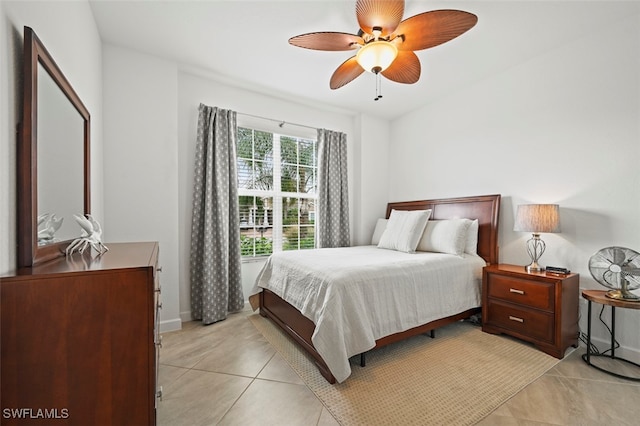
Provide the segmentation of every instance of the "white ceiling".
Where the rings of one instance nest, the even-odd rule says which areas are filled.
[[[519,0],[501,1],[441,1],[407,0],[404,18],[429,10],[458,9],[478,15],[478,24],[460,37],[435,48],[416,52],[422,64],[422,76],[416,84],[404,85],[382,79],[383,100],[375,101],[375,80],[373,74],[366,73],[337,91],[329,89],[329,79],[336,68],[354,52],[325,52],[298,48],[288,44],[287,40],[292,36],[315,31],[334,31],[356,33],[358,29],[355,13],[355,0],[217,0],[129,1],[89,0],[99,31],[104,42],[127,47],[176,61],[183,66],[205,71],[215,78],[252,90],[306,103],[321,104],[326,107],[393,118],[516,65],[630,15],[640,13],[640,1],[523,1]]]

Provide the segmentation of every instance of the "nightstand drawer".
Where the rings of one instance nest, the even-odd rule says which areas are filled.
[[[520,308],[515,305],[488,300],[488,309],[489,317],[484,319],[487,323],[525,335],[533,338],[550,342],[554,342],[554,314]]]
[[[500,299],[510,302],[521,304],[526,306],[553,312],[554,308],[554,284],[545,282],[534,282],[526,280],[502,275],[490,274],[488,281],[488,297]]]

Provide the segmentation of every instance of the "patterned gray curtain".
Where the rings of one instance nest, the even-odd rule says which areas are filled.
[[[196,150],[190,261],[191,305],[192,317],[206,324],[224,320],[229,312],[237,311],[243,308],[244,302],[241,279],[241,260],[239,226],[239,213],[236,162],[236,147],[237,131],[236,112],[207,106],[200,104],[199,113]]]
[[[318,247],[343,247],[350,246],[347,165],[347,151],[346,134],[324,129],[318,129],[318,148],[319,152],[318,167]]]

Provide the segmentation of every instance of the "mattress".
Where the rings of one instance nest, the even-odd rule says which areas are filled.
[[[382,249],[374,245],[340,248],[328,248],[276,253],[270,256],[257,278],[252,294],[257,294],[265,287],[293,306],[316,325],[311,341],[338,382],[344,381],[351,373],[349,358],[373,348],[377,339],[480,306],[482,269],[487,264],[480,256],[467,254],[457,255],[424,252],[408,253]]]

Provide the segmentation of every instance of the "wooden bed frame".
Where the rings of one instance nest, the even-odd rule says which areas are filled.
[[[388,219],[392,209],[401,210],[411,210],[432,209],[431,219],[465,218],[478,219],[479,223],[478,244],[478,253],[489,264],[498,263],[498,225],[500,201],[500,195],[486,195],[469,197],[403,202],[393,202],[388,204],[386,215]],[[272,292],[264,289],[260,294],[260,315],[269,318],[300,344],[302,348],[312,356],[321,374],[331,383],[336,383],[335,379],[322,358],[313,345],[311,338],[315,329],[315,324],[309,319],[304,316],[295,308]],[[376,340],[376,348],[400,341],[416,335],[430,332],[439,327],[467,318],[476,313],[480,312],[480,308],[474,308],[451,316],[433,321],[402,332],[393,334]]]

